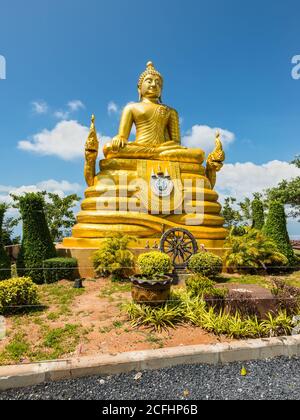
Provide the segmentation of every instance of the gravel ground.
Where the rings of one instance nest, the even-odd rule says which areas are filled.
[[[41,399],[69,399],[73,400],[77,399],[110,400],[116,399],[127,400],[143,400],[190,399],[201,400],[212,399],[257,400],[270,399],[277,400],[300,399],[300,358],[279,358],[270,360],[214,366],[202,365],[193,365],[179,366],[153,371],[144,371],[138,380],[135,372],[106,377],[91,377],[44,384],[27,388],[0,392],[0,400],[11,399],[26,399],[30,400]],[[247,376],[241,376],[241,369],[244,365],[247,371]]]

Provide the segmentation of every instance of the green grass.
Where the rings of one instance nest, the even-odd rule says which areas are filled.
[[[117,328],[121,328],[123,326],[123,322],[119,321],[114,321],[113,324],[114,327]]]
[[[41,301],[46,304],[66,305],[67,308],[74,300],[78,296],[82,295],[85,290],[83,289],[77,289],[73,288],[73,283],[65,285],[66,284],[52,283],[54,284],[42,285],[40,291],[41,297]]]
[[[284,280],[288,285],[300,288],[300,271],[294,271],[293,273],[285,275],[280,274],[271,276],[269,275],[264,276],[258,275],[248,275],[230,276],[230,274],[222,275],[217,278],[217,283],[223,283],[246,284],[255,284],[269,289],[273,287],[273,280],[278,278]]]
[[[20,332],[16,334],[15,334],[12,340],[11,341],[0,354],[0,364],[4,364],[7,360],[15,362],[20,362],[22,358],[24,358],[28,352],[30,348],[30,345],[24,333]]]
[[[217,278],[217,282],[220,283],[228,283],[249,284],[255,284],[268,288],[272,287],[272,283],[270,279],[270,276],[250,275],[246,275],[234,276],[230,277],[229,273],[225,276],[220,276]]]
[[[49,330],[45,333],[43,341],[43,346],[46,348],[51,350],[49,357],[52,358],[59,358],[64,354],[73,352],[79,343],[80,339],[81,326],[77,324],[67,324],[62,328],[57,328]]]
[[[159,348],[162,348],[163,346],[163,341],[162,339],[158,337],[153,334],[152,335],[151,333],[146,336],[146,342],[151,343],[149,344],[154,344],[158,345]]]
[[[131,290],[131,283],[112,283],[108,285],[101,291],[100,296],[100,297],[104,297],[107,298],[112,297],[113,294],[119,293],[130,292]]]

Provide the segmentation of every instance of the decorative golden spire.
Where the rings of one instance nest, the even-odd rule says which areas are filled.
[[[216,133],[215,146],[215,148],[213,152],[215,160],[222,162],[225,160],[225,154],[223,148],[223,146],[221,140],[221,135],[219,131],[219,129]]]
[[[148,61],[146,66],[146,70],[141,74],[138,82],[138,86],[139,90],[141,86],[143,82],[143,81],[148,74],[156,75],[160,77],[162,83],[163,85],[163,78],[161,74],[156,70],[152,61]]]
[[[95,126],[95,116],[96,115],[92,114],[91,121],[90,129],[88,137],[86,144],[86,148],[87,150],[91,150],[98,151],[99,144],[97,136],[97,132]]]
[[[91,118],[91,122],[89,134],[85,146],[85,162],[84,173],[86,181],[88,186],[92,186],[94,184],[95,170],[95,163],[98,155],[99,143],[97,136],[97,132],[95,126],[95,118],[94,113]]]

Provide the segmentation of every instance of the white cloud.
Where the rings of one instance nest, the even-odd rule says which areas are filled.
[[[74,100],[69,102],[68,103],[68,107],[72,113],[73,112],[74,112],[80,109],[84,109],[85,107],[85,105],[79,100]]]
[[[235,134],[225,129],[219,128],[212,128],[206,125],[194,125],[191,130],[188,131],[184,137],[183,135],[182,141],[183,145],[193,148],[199,148],[203,149],[207,153],[212,151],[214,147],[215,143],[216,132],[218,131],[220,132],[223,145],[225,148],[231,143],[235,140]]]
[[[82,186],[77,183],[71,183],[65,180],[59,181],[51,179],[49,180],[41,181],[36,184],[28,185],[22,185],[17,187],[13,186],[0,186],[0,202],[12,203],[12,199],[9,194],[20,195],[27,192],[34,192],[45,191],[55,193],[62,197],[67,193],[69,194],[81,192]]]
[[[70,112],[69,111],[65,111],[59,110],[61,111],[56,111],[54,112],[54,116],[58,119],[63,120],[67,120],[69,118],[70,114]]]
[[[71,114],[79,110],[79,109],[83,109],[86,107],[85,106],[82,101],[78,100],[71,100],[73,101],[69,101],[67,105],[67,109],[63,110],[58,110],[54,112],[54,116],[58,119],[66,120],[70,118]]]
[[[51,130],[45,129],[39,133],[33,135],[31,139],[27,140],[23,140],[18,143],[18,148],[25,151],[47,156],[55,156],[65,160],[73,160],[84,156],[84,146],[90,129],[74,120],[70,120],[68,121],[61,121]],[[98,135],[100,142],[99,158],[104,157],[101,153],[104,144],[110,140],[110,137]]]
[[[83,156],[84,146],[89,131],[88,127],[83,126],[76,121],[72,120],[68,121],[61,121],[51,130],[45,129],[41,132],[36,134],[29,140],[23,140],[18,143],[18,148],[22,150],[44,155],[51,155],[56,156],[65,160],[71,160]]]
[[[251,162],[230,164],[225,164],[221,171],[218,173],[217,178],[216,190],[220,195],[221,200],[227,196],[232,196],[241,201],[245,196],[251,198],[254,192],[261,192],[268,188],[275,187],[278,183],[284,179],[289,180],[298,176],[300,176],[300,169],[295,166],[283,161],[274,160],[261,165],[258,165]]]
[[[115,102],[111,101],[110,101],[107,107],[108,114],[110,115],[114,114],[118,114],[120,112],[119,109],[118,105]]]
[[[46,114],[48,111],[48,104],[44,101],[33,101],[32,104],[32,108],[34,113],[37,114]]]

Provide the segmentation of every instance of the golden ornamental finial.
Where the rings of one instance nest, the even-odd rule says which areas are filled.
[[[94,129],[95,129],[95,116],[96,115],[92,114],[91,119],[91,127],[89,128]]]
[[[95,126],[95,116],[93,113],[91,117],[91,122],[90,129],[88,137],[86,144],[86,149],[98,151],[98,146],[99,142],[98,141],[97,134]]]

